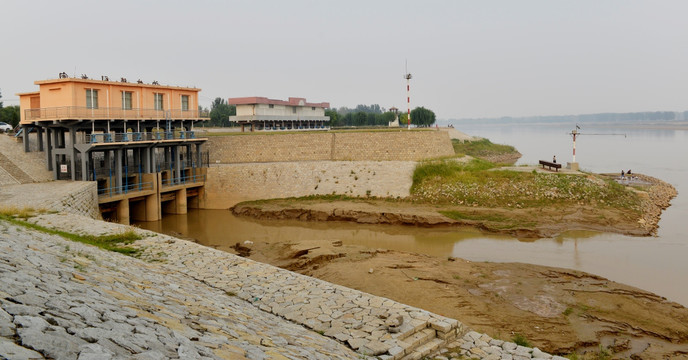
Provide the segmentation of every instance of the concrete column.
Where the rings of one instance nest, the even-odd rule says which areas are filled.
[[[116,149],[115,152],[115,169],[114,173],[115,177],[115,184],[117,194],[122,192],[121,185],[122,187],[122,157],[123,153],[121,149]]]
[[[196,149],[197,165],[198,163],[197,167],[202,167],[202,158],[201,147],[201,143],[197,143],[196,145]]]
[[[52,169],[53,171],[53,142],[51,136],[52,136],[52,132],[50,128],[46,128],[46,156],[47,170],[51,171]]]
[[[147,147],[143,149],[142,153],[143,171],[146,173],[151,173],[151,147]]]
[[[128,199],[124,199],[120,201],[119,200],[117,207],[117,215],[118,223],[126,225],[130,225],[129,205],[129,201]]]
[[[38,141],[38,151],[44,151],[43,132],[43,128],[41,127],[37,127]]]
[[[30,127],[26,126],[22,126],[23,131],[23,135],[24,151],[26,152],[30,152],[30,144],[29,133]]]
[[[184,188],[179,190],[175,191],[175,199],[167,202],[164,205],[164,212],[171,214],[187,214],[187,206],[186,189]]]
[[[71,128],[69,129],[70,139],[70,145],[71,149],[70,153],[71,161],[71,180],[73,181],[77,180],[76,178],[77,156],[77,151],[74,145],[76,144],[76,130],[75,128]],[[84,159],[82,159],[83,163]]]
[[[181,181],[179,180],[181,176],[181,161],[180,150],[180,146],[175,146],[172,148],[174,159],[174,176],[177,180],[177,182]]]
[[[87,166],[91,159],[91,152],[81,153],[81,162],[82,176],[80,180],[83,181],[88,181],[88,170]]]

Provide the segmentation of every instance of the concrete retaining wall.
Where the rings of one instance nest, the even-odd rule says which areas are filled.
[[[0,206],[9,207],[14,207],[20,209],[31,207],[37,210],[42,209],[52,211],[65,212],[84,216],[96,219],[101,219],[98,204],[97,186],[95,182],[90,182],[52,181],[54,182],[37,183],[6,186],[0,188]]]
[[[256,162],[316,161],[326,160],[339,161],[345,160],[398,161],[416,161],[429,158],[451,155],[455,154],[448,133],[444,131],[402,131],[396,132],[344,132],[242,135],[209,137],[210,163],[217,164]]]
[[[209,167],[205,190],[205,199],[206,208],[217,209],[226,209],[242,201],[262,199],[305,196],[315,194],[343,194],[351,196],[365,196],[404,197],[409,195],[415,161],[303,161],[297,162],[234,164],[217,165]]]

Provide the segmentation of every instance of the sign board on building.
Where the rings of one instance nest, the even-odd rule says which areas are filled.
[[[62,164],[61,163],[60,168],[61,173],[67,173],[68,171],[67,165],[66,164]]]

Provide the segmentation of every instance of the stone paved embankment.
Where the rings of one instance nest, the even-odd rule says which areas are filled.
[[[288,358],[323,359],[349,359],[358,357],[354,352],[341,343],[261,310],[248,302],[165,266],[136,259],[16,226],[0,220],[0,358],[17,359],[43,358],[68,359],[199,359],[203,358],[256,359]],[[98,224],[86,222],[85,226],[97,231]],[[86,218],[63,216],[62,221]]]
[[[148,358],[161,354],[165,357],[186,357],[187,352],[209,357],[274,358],[278,354],[291,358],[353,358],[375,355],[382,359],[417,359],[433,354],[445,359],[462,356],[489,359],[553,358],[537,350],[520,347],[465,330],[460,322],[386,299],[332,284],[172,237],[139,230],[146,237],[136,242],[147,262],[102,251],[30,231],[22,231],[6,224],[2,238],[3,254],[0,271],[19,275],[4,287],[2,305],[10,319],[0,327],[16,333],[23,346],[52,357],[48,346],[33,342],[46,336],[26,337],[22,335],[38,333],[70,338],[59,343],[71,345],[65,351],[72,356],[105,353],[115,357],[139,355]],[[29,220],[41,225],[78,233],[101,234],[120,232],[128,227],[68,214],[44,214]],[[150,345],[139,337],[156,330]],[[294,350],[295,338],[301,353]],[[33,317],[30,321],[21,316]]]

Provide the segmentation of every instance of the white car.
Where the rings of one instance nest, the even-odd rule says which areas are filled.
[[[12,126],[4,122],[0,122],[0,132],[10,132],[12,130]]]

